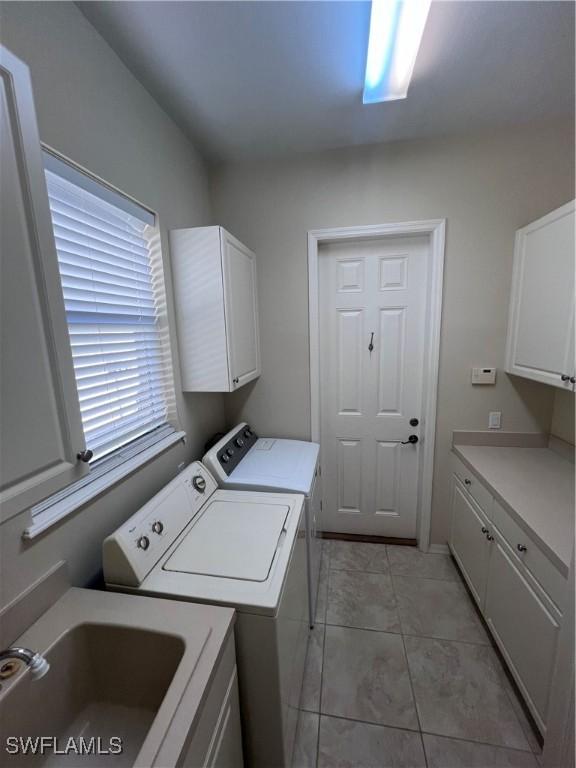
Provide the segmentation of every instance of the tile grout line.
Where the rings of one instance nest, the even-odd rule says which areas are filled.
[[[392,590],[396,607],[396,611],[400,628],[400,635],[402,640],[402,644],[406,665],[414,707],[419,728],[419,737],[426,768],[428,768],[428,758],[425,747],[420,716],[418,709],[407,653],[404,636],[404,626],[402,620],[401,613],[398,606],[398,597],[394,581],[394,575],[390,571],[390,581],[392,586]],[[389,561],[387,549],[386,553],[388,561]]]
[[[422,735],[426,735],[439,738],[443,738],[473,745],[478,745],[500,749],[508,750],[516,752],[522,755],[532,754],[531,750],[525,750],[515,747],[483,741],[476,741],[457,736],[447,735],[424,730],[426,731],[422,731]]]
[[[533,753],[528,749],[523,749],[502,744],[497,744],[492,742],[468,739],[459,736],[449,735],[442,733],[438,733],[428,730],[423,730],[406,727],[402,727],[385,723],[360,719],[338,714],[334,714],[326,712],[314,712],[310,710],[303,710],[310,714],[317,715],[321,717],[347,721],[352,723],[366,725],[373,727],[405,732],[411,734],[424,736],[425,735],[437,738],[443,738],[452,741],[456,741],[478,746],[482,746],[511,751],[524,755]]]
[[[318,701],[318,725],[316,737],[316,751],[315,768],[317,768],[319,763],[320,739],[320,733],[322,714],[322,700],[324,677],[324,666],[326,639],[326,623],[328,604],[329,576],[330,572],[331,550],[331,544],[328,544],[327,553],[327,567],[326,582],[325,613],[324,617],[322,647],[321,659],[320,682]]]
[[[420,639],[435,640],[441,642],[460,643],[464,645],[469,645],[487,648],[491,647],[490,643],[485,643],[467,640],[463,640],[450,638],[399,631],[395,631],[390,629],[382,629],[346,624],[337,624],[326,621],[326,626],[338,627],[342,628],[358,630],[369,632],[399,635]],[[401,625],[401,619],[399,616],[399,622]]]
[[[413,681],[411,672],[409,662],[404,635],[400,635],[402,642],[402,648],[403,648],[406,665],[410,687],[413,699],[414,707],[416,713],[416,717],[418,722],[418,728],[420,733],[422,733],[422,725],[420,717],[420,713],[418,707],[417,699],[415,693]]]
[[[319,713],[321,717],[343,720],[348,722],[376,727],[377,728],[384,728],[397,731],[401,731],[417,735],[422,734],[419,729],[404,727],[400,727],[395,725],[385,724],[380,722],[363,720],[347,716],[339,715],[323,712],[324,713]]]

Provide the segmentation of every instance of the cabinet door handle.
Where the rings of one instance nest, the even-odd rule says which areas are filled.
[[[93,452],[89,449],[84,449],[77,454],[77,459],[85,463],[87,463],[91,460],[93,456]]]
[[[562,374],[561,377],[561,381],[566,382],[566,381],[570,381],[570,376],[566,374]]]
[[[471,480],[467,478],[464,481],[465,485],[470,486],[471,484]]]
[[[517,550],[522,553],[527,551],[527,547],[526,546],[522,544],[518,544],[517,546]]]
[[[570,376],[570,383],[575,384],[576,382],[576,376],[572,376],[571,378]]]
[[[481,529],[481,530],[483,534],[487,534],[489,531],[489,529],[484,526]]]
[[[493,541],[494,539],[494,537],[490,534],[488,533],[486,536],[487,540],[489,541]]]

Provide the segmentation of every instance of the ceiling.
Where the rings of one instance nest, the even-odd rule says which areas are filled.
[[[78,6],[140,81],[189,136],[211,159],[226,160],[467,132],[492,127],[572,115],[574,108],[574,2],[488,1],[433,2],[407,99],[363,106],[362,95],[369,24],[370,4],[364,1],[242,2],[134,2],[78,2]]]

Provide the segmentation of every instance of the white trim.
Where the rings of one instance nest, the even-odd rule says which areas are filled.
[[[450,549],[448,544],[430,544],[428,548],[428,554],[450,554]]]
[[[428,235],[430,239],[430,251],[431,267],[428,278],[427,326],[426,359],[424,369],[424,389],[422,431],[422,456],[420,486],[418,536],[419,548],[424,552],[429,551],[435,438],[442,299],[446,219],[391,223],[376,225],[309,230],[308,235],[309,330],[310,384],[311,440],[320,442],[319,294],[319,262],[318,251],[319,245],[330,242],[407,235]]]
[[[32,540],[55,524],[109,489],[173,445],[186,439],[185,432],[175,431],[127,460],[79,488],[33,516],[33,522],[23,531],[22,538],[26,540]]]

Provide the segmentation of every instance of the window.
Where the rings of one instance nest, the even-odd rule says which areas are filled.
[[[174,386],[166,314],[165,294],[159,234],[154,214],[112,188],[45,150],[44,161],[50,207],[86,448],[93,452],[90,475],[35,507],[33,514],[43,511],[139,453],[173,435],[175,440],[184,437],[177,429]]]

